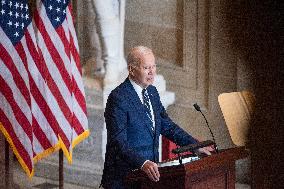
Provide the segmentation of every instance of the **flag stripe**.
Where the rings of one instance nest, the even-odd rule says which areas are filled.
[[[50,135],[48,136],[54,138],[54,132],[49,129],[46,129],[48,124],[48,128],[50,128],[50,126],[47,122],[45,116],[42,114],[41,109],[46,109],[45,104],[41,101],[35,102],[34,98],[33,100],[32,106],[33,120],[33,128],[34,136],[38,139],[39,143],[41,143],[37,145],[34,145],[34,151],[36,151],[35,156],[39,153],[44,151],[44,149],[48,149],[48,148],[52,147],[50,140],[46,135]],[[26,39],[24,44],[27,44],[27,46],[24,45],[24,48],[27,54],[27,56],[29,63],[29,70],[31,70],[31,77],[32,81],[30,82],[31,92],[32,95],[35,96],[45,94],[44,89],[46,84],[35,63],[39,63],[40,62],[40,58],[36,47],[34,44],[35,39],[32,39],[32,37],[29,32],[26,32],[24,40],[25,39]],[[28,29],[31,33],[33,32],[33,28]],[[40,92],[39,88],[41,88],[42,92],[42,94],[40,94]],[[39,148],[40,144],[43,144],[42,145],[39,150]],[[38,125],[39,121],[41,124],[41,126]],[[45,128],[43,132],[42,128]]]
[[[79,102],[78,104],[78,100],[75,99],[74,102],[74,113],[77,118],[81,118],[77,120],[80,122],[80,127],[86,126],[87,124],[87,116],[83,110],[85,108],[80,107]]]
[[[60,36],[56,35],[57,33],[57,31],[55,31],[60,27],[64,27],[64,30],[68,30],[65,25],[66,25],[64,21],[57,29],[55,29],[53,26],[51,22],[48,18],[47,13],[46,15],[46,10],[44,6],[38,5],[41,6],[40,11],[35,11],[34,19],[37,27],[44,37],[48,36],[50,40],[49,41],[54,44],[56,49],[63,61],[63,65],[64,65],[66,70],[69,70],[70,68],[70,61],[69,56],[67,56],[64,50],[64,46],[61,40]],[[44,33],[42,33],[41,29],[43,29]],[[39,45],[42,45],[40,42]],[[53,53],[52,51],[49,52]],[[71,74],[70,72],[67,73]]]
[[[63,30],[66,29],[68,30],[69,29],[65,27],[64,29],[62,25],[60,28],[59,26],[56,30],[57,33],[60,38],[62,43],[64,47],[65,52],[68,58],[70,58],[70,47],[69,42],[66,35],[65,36],[66,32]]]
[[[55,96],[59,92],[62,97],[61,99],[57,99],[59,103],[61,100],[62,102],[62,98],[65,99],[67,105],[69,109],[72,109],[71,100],[70,102],[71,93],[68,89],[65,84],[61,78],[59,71],[55,65],[52,61],[51,54],[47,51],[42,52],[42,50],[41,49],[46,49],[45,43],[40,46],[43,48],[39,49],[40,52],[39,53],[43,55],[44,55],[45,58],[42,61],[37,67],[39,68],[42,67],[45,72],[41,74],[45,76],[45,79],[48,85],[52,85],[50,86]],[[40,34],[38,34],[38,36],[41,40],[42,39]],[[71,81],[70,79],[69,85],[71,86]],[[56,85],[56,89],[55,87]]]
[[[72,123],[71,118],[72,120],[72,113],[70,109],[72,108],[70,107],[68,107],[68,103],[65,102],[68,100],[68,96],[64,98],[62,95],[63,92],[60,92],[58,85],[58,83],[57,85],[52,77],[52,74],[48,73],[46,74],[42,73],[42,75],[46,75],[47,84],[52,93],[56,100],[59,106],[59,107],[62,111],[62,112],[69,123],[70,124]],[[45,63],[41,63],[43,64],[37,65],[38,69],[39,67],[43,67],[43,70],[47,70],[48,72],[48,68]],[[57,80],[55,81],[59,81],[61,80]],[[41,51],[40,54],[42,54]],[[69,104],[71,103],[70,101]],[[48,62],[48,59],[47,60]],[[71,97],[71,94],[70,95]]]
[[[51,114],[48,109],[45,109],[44,106],[44,102],[43,104],[42,102],[43,106],[39,107],[38,104],[34,98],[33,99],[32,101],[33,105],[33,114],[37,120],[38,123],[40,123],[39,126],[41,129],[46,135],[46,136],[51,144],[52,145],[53,145],[57,144],[57,140],[58,140],[56,133],[53,130],[48,121],[48,118],[50,118],[49,114],[50,113]],[[49,112],[47,115],[43,113],[46,113],[44,112],[42,112],[42,108],[47,112]],[[40,93],[39,95],[41,95]],[[36,94],[35,96],[37,96]]]
[[[18,104],[16,102],[12,94],[14,93],[12,91],[5,81],[1,75],[0,76],[0,82],[1,84],[0,91],[5,97],[11,106],[18,122],[19,122],[21,126],[27,134],[27,135],[31,141],[32,139],[31,130],[32,132],[31,124],[26,116],[22,111]]]
[[[48,148],[52,147],[52,145],[49,141],[44,132],[43,132],[36,119],[33,116],[33,131],[36,137],[41,145],[44,149],[48,149]]]
[[[7,118],[12,125],[11,126],[15,133],[18,137],[19,141],[23,144],[27,152],[31,153],[32,151],[31,144],[32,142],[27,135],[27,134],[20,125],[20,121],[19,123],[14,114],[11,106],[3,94],[0,91],[0,99],[1,99],[0,103],[0,107],[4,113],[5,115],[3,116],[7,117]],[[30,134],[32,131],[33,130],[29,130]]]
[[[66,102],[66,99],[63,97],[61,92],[60,92],[58,87],[54,81],[50,74],[46,74],[48,75],[46,79],[48,80],[47,84],[52,94],[52,95],[56,100],[56,104],[58,104],[58,108],[61,109],[62,112],[64,116],[69,123],[70,125],[72,122],[72,113]],[[45,66],[43,63],[42,66]],[[49,98],[51,98],[50,96]],[[55,105],[54,103],[53,105]]]
[[[69,4],[66,10],[66,18],[69,28],[68,26],[70,33],[71,31],[71,36],[73,36],[73,37],[76,42],[74,43],[70,43],[70,44],[75,46],[78,53],[79,51],[79,47],[77,41],[78,41],[77,38],[76,32],[75,30],[73,18],[74,18],[72,12],[72,8],[71,4]]]
[[[58,123],[56,117],[54,116],[59,114],[53,114],[50,108],[45,100],[38,90],[39,89],[35,88],[35,92],[39,95],[34,96],[36,102],[39,104],[39,102],[40,102],[44,105],[39,108],[46,107],[42,109],[41,109],[43,113],[47,118],[47,120],[52,129],[53,129],[54,133],[58,133],[61,137],[63,141],[67,148],[68,147],[70,146],[70,143],[66,135],[65,136],[65,132],[63,132],[59,124]]]
[[[61,54],[59,54],[58,50],[60,47],[58,47],[58,49],[54,46],[54,43],[52,42],[49,34],[44,26],[43,22],[40,18],[36,10],[35,15],[35,22],[42,36],[48,51],[53,53],[50,54],[53,61],[56,65],[61,75],[61,77],[70,92],[71,92],[71,87],[70,85],[71,81],[69,73],[67,72],[65,67],[64,66],[64,61],[62,58]],[[69,57],[65,58],[68,59],[68,58]],[[64,46],[63,47],[64,49]]]
[[[47,16],[44,5],[41,10],[41,12],[36,11],[35,14],[35,22],[37,27],[44,37],[48,37],[49,39],[48,43],[49,42],[55,45],[55,47],[58,53],[62,59],[63,60],[63,64],[66,70],[69,70],[70,62],[69,58],[71,57],[67,55],[68,53],[66,55],[64,45],[61,38],[61,35],[55,35],[57,34],[57,30],[60,29],[63,31],[68,30],[65,25],[64,22],[56,29],[55,29],[49,19],[46,19]],[[70,71],[69,74],[71,74]]]
[[[67,11],[66,17],[70,30],[70,39],[71,61],[72,66],[73,84],[73,99],[74,99],[73,103],[74,119],[79,118],[78,123],[74,124],[74,131],[73,133],[75,138],[84,132],[84,131],[87,127],[86,106],[83,83],[81,78],[82,74],[80,62],[79,50],[77,40],[76,34],[73,22],[72,12],[72,8],[70,3],[69,5],[66,11]],[[79,128],[80,130],[77,129]]]
[[[87,114],[86,107],[85,96],[84,98],[83,94],[79,88],[79,87],[75,81],[74,83],[74,94],[77,101],[80,106],[81,109],[82,107],[82,111],[86,114]]]
[[[34,96],[40,95],[36,93],[39,90],[34,90],[39,87],[38,86],[42,88],[45,84],[36,67],[35,62],[39,62],[39,58],[36,47],[35,48],[34,42],[31,37],[29,33],[30,32],[26,32],[24,37],[23,40],[22,38],[24,51],[26,52],[27,61],[29,62],[30,78],[30,82],[31,94]],[[51,147],[50,143],[46,136],[39,126],[38,121],[36,120],[38,120],[42,123],[42,119],[43,119],[42,115],[37,112],[40,111],[34,107],[38,105],[35,102],[33,98],[32,105],[32,111],[33,117],[32,121],[33,133],[35,137],[39,139],[40,143],[44,145],[40,148],[45,148],[47,149]],[[41,102],[38,104],[44,108],[45,108]],[[39,149],[35,149],[33,150],[39,152]],[[31,82],[33,81],[38,81],[36,82]],[[32,28],[29,30],[33,30]]]
[[[17,103],[23,112],[30,112],[30,107],[28,103],[24,97],[23,96],[16,84],[13,78],[13,76],[12,74],[6,66],[2,60],[0,60],[0,75],[5,81],[7,85],[12,89],[9,90],[14,92],[11,94],[10,95],[8,91],[7,94],[9,94],[9,97],[7,98],[14,98]],[[30,121],[31,119],[31,114],[30,115],[26,115]],[[3,84],[4,86],[4,83]],[[2,84],[1,85],[2,87]]]
[[[84,129],[82,128],[80,123],[77,117],[74,115],[73,118],[73,124],[72,124],[74,129],[78,135],[84,132]]]
[[[21,63],[20,58],[15,48],[7,36],[4,32],[0,26],[0,37],[1,41],[0,45],[2,46],[3,44],[3,48],[7,51],[3,51],[3,49],[1,49],[1,59],[4,60],[5,60],[6,56],[8,56],[11,58],[7,60],[12,62],[22,78],[26,86],[29,88],[28,77],[28,73],[22,62]]]
[[[18,81],[15,83],[18,88],[21,92],[27,103],[30,103],[30,96],[29,91],[27,87],[26,83],[16,67],[15,64],[12,59],[10,55],[2,45],[3,44],[0,44],[1,58],[3,62],[7,67],[12,74],[13,72],[12,76],[14,80],[14,81]]]
[[[75,66],[72,73],[73,73],[74,78],[75,76],[76,83],[79,83],[80,88],[79,88],[81,93],[83,94],[84,92],[83,83],[81,77],[82,79],[82,75],[81,71],[82,73],[80,66],[80,61],[79,56],[75,48],[74,49],[74,45],[71,45],[72,58],[71,56],[72,61],[70,62],[75,62]],[[71,36],[71,40],[73,39]]]
[[[34,136],[33,139],[33,160],[36,161],[41,158],[38,158],[39,155],[40,157],[43,153],[44,155],[44,153],[46,149],[43,148],[43,147],[39,142],[36,136]]]
[[[14,46],[17,52],[21,59],[24,66],[27,71],[28,69],[28,65],[27,61],[26,52],[25,52],[22,44],[22,40],[21,42],[17,44]]]
[[[13,128],[10,122],[3,111],[0,108],[0,113],[1,121],[5,129],[9,134],[9,135],[13,142],[17,150],[17,151],[29,169],[30,172],[32,172],[32,164],[31,159],[29,154],[26,150],[25,148],[20,141],[18,137],[15,133]]]
[[[71,43],[70,46],[71,44],[70,51],[71,49],[71,53],[76,64],[76,67],[80,74],[81,76],[82,74],[80,62],[80,56],[78,51],[77,50],[75,45],[74,44],[74,40],[72,34],[70,38]]]

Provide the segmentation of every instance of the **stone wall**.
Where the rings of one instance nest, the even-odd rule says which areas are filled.
[[[204,112],[215,135],[216,141],[220,148],[227,148],[233,146],[220,109],[217,99],[218,95],[224,92],[229,92],[250,89],[249,76],[249,71],[242,63],[242,57],[235,53],[231,45],[228,27],[234,20],[230,20],[230,6],[227,1],[194,0],[158,1],[153,0],[135,1],[127,1],[126,7],[125,36],[125,46],[126,52],[132,47],[136,45],[143,45],[151,47],[157,57],[157,61],[159,73],[163,75],[167,82],[167,89],[176,93],[176,103],[168,108],[169,113],[174,120],[184,128],[195,136],[201,139],[211,139],[210,134],[201,115],[192,108],[193,103],[197,102],[201,107]]]
[[[239,2],[233,2],[222,0],[184,0],[168,1],[164,0],[160,1],[151,0],[139,1],[136,0],[132,1],[127,1],[126,7],[125,36],[125,52],[135,45],[143,45],[148,46],[153,49],[157,58],[158,72],[164,76],[167,83],[167,90],[175,92],[176,97],[176,101],[174,105],[169,106],[168,111],[169,115],[182,127],[193,135],[200,139],[211,139],[210,131],[206,128],[204,119],[199,113],[195,111],[192,105],[196,102],[200,105],[202,110],[207,118],[215,137],[217,145],[222,149],[228,148],[234,146],[232,142],[218,103],[218,95],[225,92],[229,92],[247,90],[252,90],[252,75],[244,56],[235,50],[232,38],[236,32],[242,32],[237,28],[239,23],[243,23],[243,21],[238,19],[238,11],[230,10]],[[248,160],[242,160],[237,162],[237,181],[249,183]]]

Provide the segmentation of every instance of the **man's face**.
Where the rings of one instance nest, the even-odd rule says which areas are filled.
[[[132,66],[131,69],[130,73],[134,81],[143,88],[145,88],[152,84],[153,84],[155,75],[156,75],[156,69],[155,58],[153,54],[154,53],[149,53],[145,55],[141,55],[141,61],[140,65],[136,66]]]

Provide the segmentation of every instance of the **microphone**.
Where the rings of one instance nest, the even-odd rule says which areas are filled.
[[[196,110],[201,112],[201,110],[199,106],[198,107],[197,103],[196,103],[193,105]]]
[[[208,122],[205,116],[201,110],[198,104],[196,103],[193,105],[196,110],[197,111],[201,113],[204,118],[206,122],[206,124],[211,134],[212,138],[214,142],[214,147],[216,152],[218,153],[218,148],[216,143],[215,140],[213,133],[209,126]]]

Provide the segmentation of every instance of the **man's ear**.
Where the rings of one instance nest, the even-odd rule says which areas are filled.
[[[132,66],[128,66],[128,70],[130,75],[133,76],[133,67]]]

